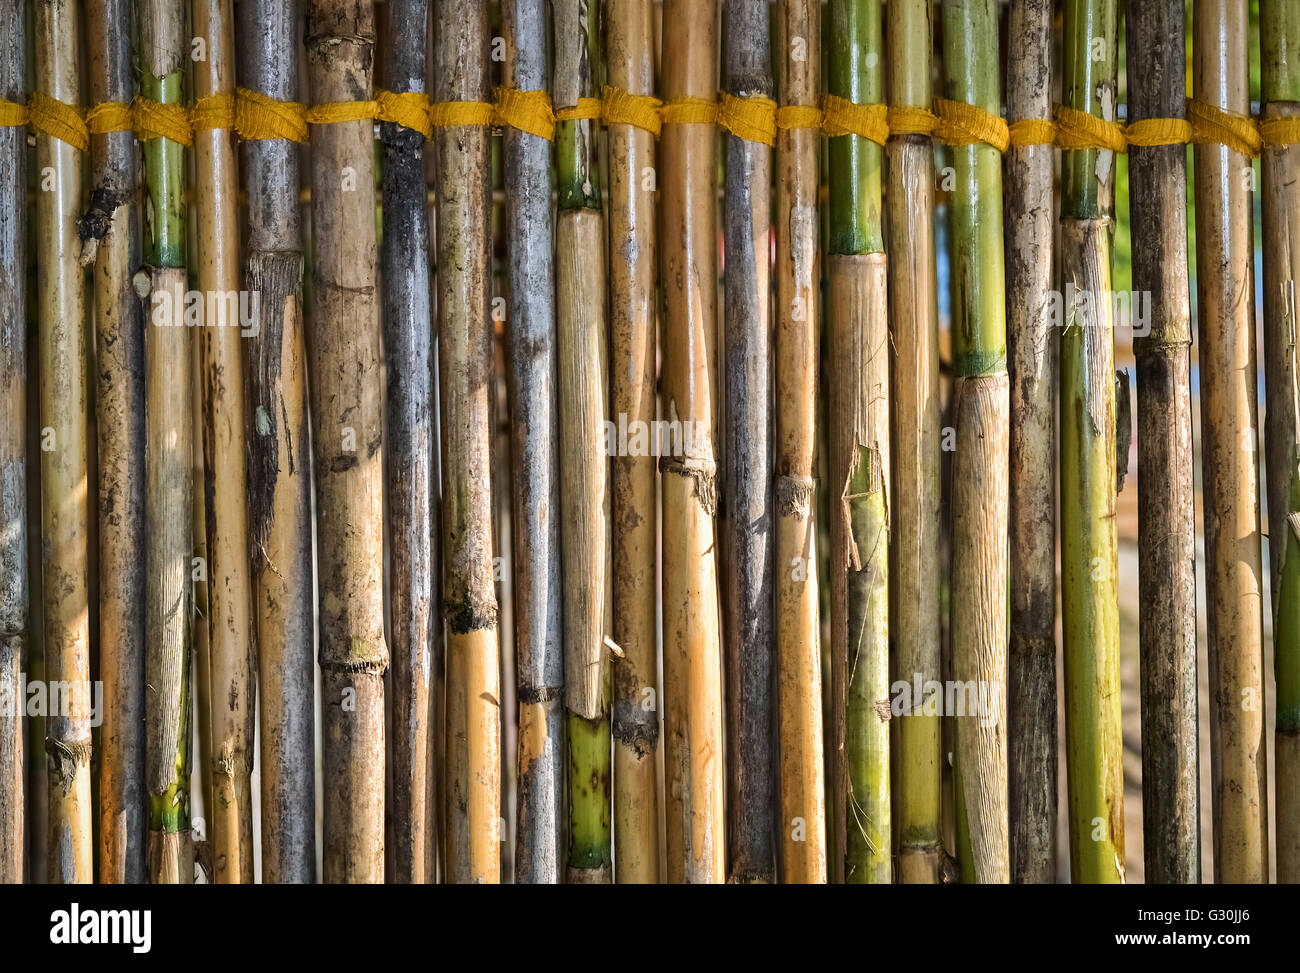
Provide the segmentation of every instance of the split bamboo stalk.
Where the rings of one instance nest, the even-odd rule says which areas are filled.
[[[515,867],[516,883],[556,884],[561,878],[565,775],[562,694],[564,678],[561,608],[562,590],[558,511],[560,507],[557,471],[557,399],[551,145],[545,138],[509,127],[504,132],[507,238],[509,258],[509,356],[513,454],[512,499],[515,641],[519,735]],[[503,8],[507,39],[507,84],[519,90],[546,90],[550,27],[548,5],[542,0],[509,0]]]
[[[376,284],[374,153],[371,122],[357,121],[316,126],[312,134],[312,220],[314,247],[314,312],[309,341],[319,577],[321,696],[324,749],[324,880],[329,883],[383,883],[385,806],[384,675],[388,662],[383,623],[381,351]],[[372,87],[374,25],[372,0],[313,0],[308,4],[306,45],[312,101],[317,104],[368,98]]]
[[[1268,880],[1267,774],[1262,661],[1262,578],[1258,475],[1256,465],[1257,427],[1252,205],[1253,172],[1250,158],[1218,143],[1194,146],[1199,353],[1202,387],[1202,450],[1209,642],[1214,879],[1220,883],[1262,883]],[[1248,0],[1195,0],[1193,94],[1196,100],[1239,114],[1250,113]]]
[[[823,739],[819,577],[815,467],[820,332],[819,297],[818,178],[819,132],[807,128],[780,130],[777,142],[778,167],[773,225],[778,244],[776,256],[776,498],[777,702],[779,718],[780,814],[778,821],[782,880],[787,883],[816,884],[827,882],[826,807]],[[815,105],[820,93],[821,12],[819,0],[782,0],[777,9],[778,99],[781,105]]]
[[[191,557],[193,552],[192,515],[193,376],[189,329],[184,326],[183,297],[187,288],[183,146],[160,136],[144,144],[145,207],[144,260],[149,273],[150,306],[145,325],[146,405],[146,768],[150,815],[149,878],[155,884],[190,884],[194,878],[194,853],[190,832],[190,779],[193,598]],[[139,8],[141,96],[166,104],[182,104],[186,51],[184,6],[177,0],[147,0]]]
[[[663,245],[660,254],[666,309],[662,384],[665,418],[678,432],[679,443],[670,443],[659,463],[662,472],[663,606],[667,876],[669,883],[715,883],[723,881],[725,867],[722,666],[714,522],[717,470],[713,442],[716,404],[717,239],[715,201],[715,127],[709,124],[671,122],[664,126],[658,149]],[[666,0],[663,11],[662,98],[714,99],[717,86],[717,0]]]
[[[596,122],[588,119],[559,122],[556,131],[558,213],[555,256],[560,435],[561,543],[566,580],[563,604],[569,777],[569,834],[566,882],[598,885],[612,881],[610,789],[611,781],[609,651],[604,643],[610,629],[609,556],[610,534],[609,465],[603,423],[607,413],[608,379],[607,373],[605,247]],[[600,53],[599,5],[583,0],[556,0],[554,7],[556,48],[553,101],[557,111],[576,107],[580,98],[592,97],[599,88]]]
[[[384,347],[387,364],[386,459],[388,464],[386,498],[390,540],[389,567],[393,711],[392,788],[393,882],[423,884],[433,878],[426,874],[426,844],[432,840],[427,773],[430,740],[433,603],[433,452],[435,445],[429,258],[429,215],[426,200],[424,137],[420,132],[389,122],[381,126],[384,149],[383,186]],[[428,0],[389,0],[384,68],[387,88],[395,92],[424,91],[428,54]]]
[[[834,880],[887,885],[892,879],[889,707],[889,592],[888,557],[891,515],[886,496],[890,478],[889,409],[889,345],[887,329],[887,266],[881,222],[883,148],[859,135],[842,135],[829,140],[829,257],[831,350],[830,480],[835,499],[831,506],[832,665],[834,729],[833,782],[837,857]],[[829,93],[859,105],[883,102],[881,0],[834,0],[829,6]]]
[[[26,129],[14,126],[0,129],[0,253],[0,526],[0,668],[0,885],[23,882],[25,841],[24,820],[25,782],[24,709],[20,691],[30,638],[28,626],[27,445],[26,195]],[[26,0],[0,0],[0,97],[19,104],[26,103]]]
[[[131,279],[141,262],[135,134],[127,131],[91,136],[92,186],[89,208],[80,220],[84,261],[94,261],[98,453],[98,563],[100,672],[104,699],[101,735],[98,826],[98,878],[102,882],[139,884],[145,880],[144,687],[145,508],[144,455],[145,430],[143,305]],[[131,50],[133,6],[125,0],[102,0],[86,5],[91,102],[130,101],[134,93]]]
[[[939,554],[941,471],[937,285],[933,219],[935,175],[933,141],[927,134],[896,134],[888,142],[888,229],[890,321],[893,356],[893,431],[895,455],[893,493],[893,638],[897,655],[896,678],[912,687],[909,710],[904,711],[898,727],[901,791],[898,795],[899,874],[904,883],[939,883],[944,857],[940,838],[941,712],[915,691],[939,680],[941,640]],[[889,51],[889,105],[925,109],[931,104],[932,29],[930,0],[901,0],[887,4]]]
[[[1277,693],[1275,724],[1277,882],[1300,883],[1300,406],[1297,402],[1296,283],[1300,276],[1300,198],[1293,189],[1300,176],[1300,145],[1267,148],[1262,160],[1264,237],[1263,254],[1265,320],[1266,422],[1270,556],[1272,571],[1274,656]],[[1263,115],[1265,119],[1300,118],[1300,67],[1294,52],[1300,41],[1300,6],[1276,0],[1265,0],[1260,4]]]
[[[254,435],[249,452],[249,508],[259,650],[261,877],[264,883],[311,883],[315,877],[315,804],[312,526],[308,394],[302,314],[303,261],[300,223],[298,146],[283,139],[244,141],[243,173],[249,201],[245,288],[257,297],[257,334],[250,339],[245,379]],[[240,0],[240,84],[268,97],[291,101],[298,100],[298,46],[301,23],[292,0]]]
[[[256,647],[249,562],[243,357],[239,298],[240,278],[236,161],[233,131],[226,127],[195,132],[196,188],[198,235],[198,283],[205,302],[205,319],[198,333],[202,362],[204,485],[208,570],[211,750],[200,758],[211,761],[213,803],[207,810],[208,837],[213,849],[214,880],[218,883],[247,884],[253,882],[252,774],[256,689],[254,678]],[[195,36],[205,39],[205,58],[194,62],[194,97],[234,96],[234,19],[230,0],[194,0],[191,16]]]
[[[1049,884],[1056,882],[1057,814],[1056,557],[1056,432],[1057,330],[1050,315],[1053,283],[1053,146],[1016,146],[1003,155],[1006,190],[1007,333],[1010,404],[1009,496],[1010,636],[1008,655],[1008,787],[1010,878],[1016,883]],[[1011,0],[1007,31],[1007,113],[1009,122],[1050,118],[1052,95],[1052,0]]]
[[[36,164],[39,178],[36,207],[36,238],[41,449],[41,511],[45,677],[47,685],[65,687],[57,702],[51,696],[45,743],[49,793],[48,881],[68,884],[93,882],[93,855],[90,759],[92,755],[88,578],[89,508],[87,494],[87,379],[84,276],[79,259],[77,226],[81,195],[81,153],[68,143],[44,134],[37,136]],[[35,83],[37,91],[68,104],[79,104],[79,9],[69,0],[35,6]]]
[[[439,174],[437,218],[440,393],[443,464],[443,610],[447,627],[446,726],[446,838],[445,879],[457,883],[497,883],[500,879],[500,674],[498,654],[498,606],[494,587],[490,465],[493,380],[492,325],[489,314],[489,131],[477,125],[440,128],[435,135]],[[488,100],[488,29],[485,6],[475,0],[440,0],[437,8],[434,72],[436,101]]]
[[[1133,341],[1138,373],[1139,545],[1142,705],[1144,881],[1164,884],[1200,882],[1200,848],[1194,500],[1190,376],[1191,334],[1187,264],[1186,151],[1183,145],[1131,147],[1129,166],[1134,295],[1149,295],[1150,333]],[[1136,3],[1129,1],[1128,60],[1129,121],[1151,118],[1182,118],[1185,111],[1185,12],[1182,0]]]
[[[624,653],[612,661],[613,808],[615,877],[619,883],[656,883],[659,877],[658,798],[659,688],[657,674],[657,528],[656,459],[648,449],[633,455],[629,449],[611,459],[612,575],[612,638]],[[610,351],[611,419],[633,428],[651,429],[656,416],[655,226],[655,144],[651,133],[624,123],[608,126],[610,297]],[[637,95],[652,95],[654,82],[650,0],[607,0],[605,57],[609,84]]]
[[[957,852],[963,881],[984,884],[1009,882],[1007,729],[1005,715],[1007,657],[1009,393],[1007,366],[1001,156],[994,146],[983,142],[952,147],[956,186],[951,199],[952,350],[954,375],[953,420],[956,435],[952,475],[952,582],[951,597],[952,685],[975,685],[975,700],[966,695],[964,710],[953,711],[955,736],[954,771]],[[947,97],[996,115],[1000,109],[997,0],[948,0],[944,5],[944,57]]]

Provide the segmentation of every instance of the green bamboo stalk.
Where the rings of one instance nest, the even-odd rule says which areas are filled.
[[[833,769],[836,840],[836,880],[858,883],[888,883],[891,879],[890,747],[887,700],[889,696],[888,540],[891,527],[886,491],[890,481],[888,344],[885,303],[886,262],[881,221],[883,147],[855,134],[829,140],[830,226],[830,323],[832,334],[832,411],[837,427],[831,431],[831,484],[840,501],[832,504],[833,689],[835,732]],[[881,0],[833,0],[829,7],[829,92],[858,104],[881,103],[883,95]]]
[[[1277,882],[1300,883],[1300,410],[1295,391],[1299,365],[1296,352],[1296,282],[1300,275],[1300,198],[1293,189],[1300,174],[1300,145],[1268,148],[1262,158],[1264,242],[1264,330],[1267,403],[1266,413],[1269,531],[1272,570],[1274,662],[1277,695],[1275,713]],[[1300,43],[1300,6],[1286,0],[1260,0],[1263,118],[1300,118],[1300,61],[1295,50]]]
[[[1116,419],[1110,267],[1110,239],[1115,161],[1112,153],[1089,149],[1064,152],[1061,227],[1065,319],[1060,352],[1061,437],[1060,454],[1063,622],[1065,663],[1067,790],[1072,882],[1123,882],[1124,862],[1117,587],[1116,487]],[[1064,11],[1064,104],[1114,121],[1117,66],[1116,0],[1067,0]]]

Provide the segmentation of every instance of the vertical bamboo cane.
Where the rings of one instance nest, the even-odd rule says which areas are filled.
[[[604,641],[609,630],[609,582],[610,500],[604,424],[608,391],[606,336],[605,247],[595,122],[588,119],[561,121],[556,128],[558,192],[556,252],[561,488],[561,540],[566,581],[563,605],[569,774],[569,838],[566,881],[587,884],[611,881],[610,794],[609,652]],[[598,6],[585,0],[556,0],[555,7],[556,53],[553,98],[556,111],[575,108],[580,98],[594,96],[600,60]]]
[[[145,184],[144,261],[150,272],[150,304],[145,327],[146,398],[146,566],[146,760],[150,823],[149,876],[152,883],[189,884],[194,878],[193,849],[190,837],[190,778],[193,593],[191,578],[193,485],[192,481],[193,391],[190,337],[183,318],[183,297],[186,290],[183,145],[162,137],[149,139],[144,146]],[[141,95],[163,104],[181,104],[186,50],[184,7],[178,0],[149,0],[139,6]]]
[[[779,819],[782,877],[786,883],[825,883],[827,879],[826,816],[823,738],[819,578],[814,467],[820,336],[818,302],[820,279],[817,205],[819,134],[814,128],[780,129],[777,144],[778,173],[773,227],[777,238],[776,357],[777,406],[776,537],[777,653],[781,809]],[[815,105],[820,89],[821,12],[819,0],[782,0],[777,11],[778,99],[783,106]]]
[[[0,289],[0,884],[22,883],[24,876],[24,713],[21,687],[28,644],[27,470],[26,457],[27,420],[26,261],[26,129],[19,126],[0,128]],[[0,97],[18,104],[25,104],[26,0],[0,0]]]
[[[239,300],[240,279],[237,177],[232,129],[214,128],[195,132],[197,221],[199,226],[198,283],[205,302],[205,319],[198,335],[202,359],[204,481],[205,485],[208,575],[212,750],[202,758],[212,762],[213,802],[207,814],[216,883],[249,883],[253,882],[252,773],[256,683],[253,678],[256,650],[249,564],[243,357]],[[206,59],[194,62],[195,99],[234,94],[234,20],[230,0],[195,0],[191,13],[195,36],[205,38]]]
[[[1296,353],[1296,283],[1300,278],[1300,197],[1293,189],[1300,176],[1300,145],[1267,148],[1262,160],[1264,240],[1265,361],[1267,394],[1266,423],[1270,560],[1272,566],[1275,674],[1278,694],[1275,721],[1277,882],[1300,883],[1300,404],[1297,400],[1298,363]],[[1300,67],[1294,51],[1300,42],[1300,7],[1277,0],[1263,0],[1260,6],[1264,120],[1300,118]]]
[[[379,383],[380,339],[376,294],[374,156],[371,123],[359,121],[316,126],[312,134],[312,219],[314,246],[315,312],[309,339],[319,575],[321,696],[324,748],[324,878],[326,882],[382,883],[384,879],[384,674],[388,660],[383,627],[382,578],[382,402]],[[311,0],[307,16],[307,54],[313,102],[326,103],[369,97],[372,81],[374,28],[372,0]]]
[[[253,430],[249,461],[251,547],[259,640],[260,770],[262,881],[266,883],[310,883],[315,877],[313,594],[310,455],[306,368],[302,313],[303,262],[300,227],[298,146],[286,139],[244,141],[243,171],[249,200],[246,288],[258,297],[257,333],[250,342],[246,380]],[[240,84],[265,96],[291,101],[297,100],[299,17],[291,0],[240,0]]]
[[[1268,880],[1267,775],[1262,662],[1261,546],[1259,516],[1252,207],[1250,158],[1222,144],[1201,144],[1194,147],[1199,353],[1202,384],[1202,448],[1211,702],[1211,761],[1214,834],[1214,878],[1219,883],[1262,883]],[[1239,114],[1250,113],[1248,0],[1195,0],[1193,90],[1196,100]]]
[[[772,668],[773,641],[772,524],[773,517],[770,288],[771,148],[730,134],[725,139],[726,174],[724,211],[725,301],[724,311],[725,399],[722,559],[728,579],[723,599],[726,651],[729,881],[743,884],[775,881],[773,837]],[[772,98],[769,12],[766,0],[726,0],[725,88],[732,96]]]
[[[555,335],[555,284],[551,204],[551,145],[545,138],[509,127],[504,135],[510,287],[509,327],[513,449],[512,500],[515,640],[519,733],[515,873],[517,883],[557,883],[560,879],[564,800],[564,762],[562,708],[564,665],[561,625],[562,586],[559,551],[559,483],[557,475],[557,421]],[[550,29],[548,5],[542,0],[510,0],[503,6],[507,39],[507,84],[523,91],[546,89]]]
[[[833,769],[836,840],[835,880],[886,885],[892,880],[890,762],[888,554],[891,515],[886,494],[890,482],[889,401],[886,266],[881,223],[882,147],[857,134],[830,138],[830,306],[828,310],[832,335],[830,478],[835,497],[832,502],[831,543],[833,712],[835,720]],[[881,0],[833,0],[829,7],[830,41],[828,92],[858,104],[881,103],[883,95]]]
[[[500,878],[500,736],[497,604],[494,588],[490,467],[491,397],[493,390],[492,326],[489,314],[489,132],[483,127],[453,126],[435,132],[440,174],[437,211],[439,339],[443,466],[443,609],[447,626],[446,747],[447,840],[445,878],[458,883],[497,883]],[[487,100],[488,30],[485,6],[475,0],[439,0],[435,48],[435,101]]]
[[[1003,156],[1006,185],[1007,334],[1010,386],[1010,639],[1008,657],[1009,852],[1011,881],[1047,885],[1056,882],[1057,813],[1056,558],[1056,428],[1057,332],[1050,315],[1053,280],[1053,146],[1014,146]],[[1007,114],[1010,122],[1050,118],[1052,63],[1052,0],[1011,0],[1007,31]]]
[[[647,450],[630,451],[611,460],[612,515],[612,637],[624,654],[612,661],[615,879],[621,883],[655,883],[659,875],[657,750],[659,741],[656,610],[658,602],[656,460]],[[650,428],[655,418],[656,337],[654,305],[656,263],[654,213],[655,144],[652,133],[625,123],[608,127],[611,336],[611,418],[632,428]],[[639,96],[654,92],[650,0],[606,0],[606,61],[609,84]]]
[[[1178,146],[1131,147],[1129,167],[1134,299],[1149,295],[1150,333],[1133,341],[1138,365],[1139,516],[1141,631],[1143,800],[1145,881],[1165,884],[1200,882],[1200,847],[1194,506],[1190,376],[1190,316],[1187,272],[1186,149]],[[1183,1],[1130,3],[1128,32],[1129,120],[1184,116],[1186,61]]]
[[[431,708],[429,691],[432,662],[433,559],[432,542],[433,451],[435,446],[429,259],[429,230],[423,134],[393,123],[384,123],[383,212],[384,320],[387,369],[387,468],[386,497],[391,545],[389,561],[393,711],[393,765],[390,776],[392,784],[393,882],[424,883],[433,877],[425,874],[426,842],[431,840],[431,820],[426,800]],[[428,44],[428,0],[389,0],[384,72],[390,91],[424,91]]]
[[[713,443],[716,400],[717,245],[715,201],[715,130],[713,125],[670,121],[664,127],[659,146],[663,246],[660,254],[666,301],[663,384],[665,418],[680,431],[679,443],[671,444],[661,461],[663,525],[663,627],[665,726],[667,878],[671,883],[723,882],[725,868],[722,671],[714,521],[717,474]],[[663,12],[662,96],[666,102],[681,98],[714,99],[716,90],[717,8],[715,0],[666,0]]]
[[[893,353],[894,465],[894,641],[897,654],[897,679],[919,688],[939,679],[941,630],[938,563],[941,496],[937,283],[933,228],[934,150],[931,138],[923,134],[897,134],[889,142],[888,228],[890,321]],[[940,882],[943,857],[940,835],[941,714],[921,698],[912,698],[899,724],[901,768],[899,872],[903,883]],[[931,101],[932,28],[930,0],[901,0],[886,5],[889,37],[889,105],[927,109]]]
[[[1116,499],[1116,420],[1109,234],[1113,208],[1114,153],[1089,149],[1064,152],[1061,222],[1061,261],[1065,319],[1060,348],[1061,439],[1060,448],[1063,621],[1065,667],[1067,782],[1072,882],[1113,883],[1124,879],[1122,746],[1120,724]],[[1117,57],[1115,0],[1067,0],[1064,12],[1064,102],[1069,107],[1114,121]]]

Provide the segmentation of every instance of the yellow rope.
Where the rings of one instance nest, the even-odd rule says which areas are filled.
[[[0,99],[0,127],[13,127],[24,126],[29,123],[30,113],[28,106],[3,99]]]
[[[1010,136],[1007,124],[1002,118],[974,105],[937,98],[935,102],[935,110],[938,120],[934,133],[935,138],[951,146],[970,145],[980,143],[988,144],[1002,152],[1006,151],[1010,144]]]
[[[889,134],[885,104],[857,104],[835,95],[826,95],[823,100],[823,130],[827,136],[834,137],[846,135],[856,135],[881,145],[887,142]]]
[[[543,90],[524,91],[516,89],[498,88],[496,92],[495,112],[497,121],[501,124],[549,140],[554,139],[555,119],[549,94]]]
[[[190,112],[190,122],[194,131],[218,129],[233,129],[235,122],[235,104],[233,95],[225,92],[201,98],[196,102]]]
[[[939,120],[929,108],[912,106],[890,106],[886,113],[888,127],[891,135],[922,135],[931,136],[934,132]]]
[[[1300,144],[1300,117],[1275,117],[1261,120],[1259,124],[1259,132],[1265,146],[1270,148],[1290,146]]]
[[[1066,151],[1094,149],[1121,152],[1126,152],[1126,142],[1123,127],[1116,122],[1108,121],[1086,112],[1063,105],[1056,105],[1054,111],[1057,128],[1057,146]]]
[[[555,111],[555,118],[557,122],[597,119],[601,118],[601,100],[593,97],[579,98],[577,105],[559,109]]]
[[[417,132],[427,139],[433,134],[429,116],[429,102],[427,94],[420,92],[407,92],[397,93],[381,90],[376,92],[376,101],[378,108],[376,118],[381,121],[393,123]]]
[[[275,99],[250,89],[240,88],[236,90],[235,109],[235,128],[241,138],[249,141],[260,140],[284,139],[298,143],[306,143],[308,139],[308,130],[306,122],[306,106],[301,103]]]
[[[1036,119],[1024,119],[1010,123],[1008,127],[1011,146],[1019,147],[1054,145],[1058,132],[1057,125],[1050,120]]]
[[[1242,155],[1249,157],[1257,156],[1264,145],[1255,121],[1251,117],[1228,111],[1191,98],[1187,102],[1187,113],[1193,129],[1191,141],[1197,144],[1221,144]]]
[[[820,129],[823,124],[823,113],[819,107],[808,105],[786,105],[778,108],[775,117],[776,127],[780,130],[809,129]]]
[[[1143,147],[1178,145],[1184,145],[1191,141],[1193,130],[1192,124],[1185,119],[1177,118],[1153,118],[1130,122],[1125,129],[1127,145]]]
[[[651,96],[632,94],[624,90],[605,85],[602,95],[602,117],[606,125],[625,124],[647,131],[656,136],[660,134],[663,119],[661,114],[662,102],[658,99]]]
[[[157,138],[165,138],[187,147],[193,143],[192,132],[188,113],[182,105],[166,104],[138,96],[132,102],[132,110],[135,131],[141,142]]]
[[[58,139],[84,152],[89,148],[88,132],[84,118],[76,107],[53,98],[41,92],[33,92],[29,109],[29,125],[37,133]]]
[[[660,116],[664,124],[716,124],[719,105],[713,101],[694,97],[684,96],[670,100],[661,107]]]
[[[495,106],[489,102],[465,101],[449,101],[432,104],[429,111],[431,125],[435,128],[462,126],[489,126],[494,122]]]
[[[759,95],[744,97],[723,93],[720,98],[717,121],[719,126],[742,140],[774,146],[776,137],[776,104],[772,99]]]
[[[90,134],[97,135],[134,131],[135,126],[132,106],[125,102],[105,102],[93,106],[86,115],[86,123]]]

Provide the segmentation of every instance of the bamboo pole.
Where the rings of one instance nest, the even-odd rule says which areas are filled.
[[[779,718],[780,815],[778,822],[782,880],[787,883],[815,884],[827,882],[826,809],[823,740],[819,576],[814,468],[820,334],[819,296],[820,276],[817,204],[819,132],[809,129],[786,129],[778,132],[776,197],[773,225],[776,236],[776,492],[777,702]],[[781,105],[815,105],[820,93],[821,10],[819,0],[782,0],[777,9],[777,95]]]
[[[983,142],[952,147],[956,187],[951,200],[953,306],[952,347],[954,373],[953,422],[956,433],[953,458],[951,631],[953,686],[975,685],[976,713],[968,692],[964,709],[953,712],[955,737],[954,776],[958,856],[963,882],[1002,883],[1009,882],[1007,733],[1005,715],[1005,675],[1007,668],[1009,386],[1007,373],[1001,158],[997,148]],[[944,56],[947,98],[997,114],[1000,106],[997,0],[948,0],[944,6]]]
[[[610,790],[611,782],[609,652],[604,642],[610,629],[609,589],[610,499],[604,423],[607,411],[605,238],[596,140],[599,133],[594,120],[560,121],[556,131],[558,217],[555,253],[559,371],[561,542],[566,579],[563,610],[564,621],[566,726],[569,758],[569,833],[566,881],[587,884],[607,883],[612,880]],[[580,98],[595,96],[601,62],[599,7],[584,0],[559,0],[554,4],[556,49],[553,100],[557,112],[576,107]]]
[[[1187,272],[1186,153],[1184,146],[1134,147],[1130,149],[1129,172],[1134,294],[1149,295],[1150,333],[1133,341],[1138,373],[1138,455],[1144,855],[1144,880],[1164,884],[1200,882],[1200,843],[1194,505],[1190,378],[1191,331]],[[1183,0],[1165,0],[1157,3],[1130,3],[1128,33],[1129,119],[1184,117],[1186,64]]]
[[[103,690],[98,819],[98,878],[102,882],[139,884],[145,880],[144,708],[145,704],[144,669],[145,525],[144,440],[145,436],[143,303],[135,292],[132,277],[141,262],[135,134],[127,131],[91,136],[92,180],[90,204],[79,224],[85,262],[93,259],[97,369],[96,421],[98,437],[98,560],[100,672]],[[104,0],[86,5],[91,102],[130,101],[134,92],[131,49],[133,6],[125,0]]]
[[[1010,639],[1008,657],[1009,854],[1012,882],[1049,885],[1056,881],[1057,814],[1056,557],[1056,430],[1057,330],[1051,318],[1050,292],[1053,287],[1053,147],[1016,145],[1003,156],[1006,185],[1007,334],[1011,416],[1009,466],[1010,532]],[[1052,95],[1052,3],[1048,0],[1011,0],[1007,31],[1007,114],[1009,122],[1050,118]]]
[[[1261,550],[1256,459],[1257,428],[1251,160],[1223,144],[1201,144],[1194,147],[1199,353],[1202,387],[1202,448],[1211,703],[1211,762],[1214,834],[1214,879],[1220,883],[1262,883],[1268,880],[1267,775],[1262,662]],[[1239,114],[1250,113],[1247,0],[1197,0],[1194,6],[1193,93],[1196,100]]]
[[[1273,634],[1277,694],[1275,724],[1277,882],[1300,883],[1300,512],[1300,408],[1296,396],[1296,282],[1300,277],[1300,200],[1293,188],[1300,175],[1300,145],[1267,148],[1262,161],[1263,193],[1266,412],[1269,530],[1273,593]],[[1260,6],[1263,118],[1267,119],[1300,117],[1300,66],[1293,53],[1300,40],[1300,7],[1276,0],[1263,0]]]
[[[243,173],[249,201],[245,288],[258,296],[257,334],[250,339],[245,377],[253,431],[249,460],[249,508],[259,650],[261,876],[263,883],[311,883],[315,876],[313,596],[310,457],[306,368],[302,313],[303,262],[300,225],[298,147],[288,140],[250,140],[243,143]],[[240,85],[279,100],[297,101],[299,17],[291,0],[240,0]]]
[[[669,883],[721,883],[725,869],[722,667],[714,524],[717,470],[713,445],[716,399],[717,240],[715,202],[715,130],[712,125],[674,122],[665,125],[659,144],[659,179],[663,241],[660,253],[666,312],[662,385],[665,420],[677,424],[680,443],[670,443],[662,459],[663,613],[667,874]],[[667,101],[684,97],[713,100],[716,92],[717,6],[715,0],[666,0],[663,12],[662,97]]]
[[[615,877],[619,883],[655,883],[659,878],[658,797],[659,691],[657,673],[657,528],[656,461],[648,450],[627,451],[611,458],[612,580],[612,638],[624,653],[612,661],[613,806]],[[651,133],[624,123],[608,126],[610,347],[611,419],[633,428],[650,428],[656,416],[655,239],[655,144]],[[609,84],[638,95],[654,94],[651,0],[607,0],[605,57]]]
[[[426,199],[424,141],[422,133],[388,122],[380,127],[384,146],[383,187],[384,346],[387,367],[386,456],[388,467],[386,498],[390,537],[389,566],[393,711],[392,771],[393,882],[425,883],[433,877],[426,874],[426,843],[432,839],[427,774],[430,739],[433,604],[432,497],[434,488],[433,453],[435,446],[429,259],[429,217]],[[428,0],[389,0],[384,71],[388,88],[394,92],[424,91],[428,46]]]
[[[1115,155],[1103,149],[1064,152],[1061,221],[1061,271],[1065,316],[1060,348],[1061,439],[1060,450],[1063,619],[1065,671],[1067,786],[1072,881],[1079,883],[1123,882],[1124,874],[1122,745],[1120,719],[1116,522],[1116,419],[1109,235],[1113,204]],[[1114,121],[1117,52],[1115,0],[1068,0],[1064,10],[1064,104]]]
[[[890,477],[889,404],[886,263],[881,221],[882,147],[860,136],[842,135],[829,140],[830,258],[831,395],[830,480],[832,486],[831,553],[834,742],[833,775],[836,861],[834,880],[887,885],[892,879],[889,707],[889,591],[888,556],[891,516],[886,497]],[[833,0],[829,7],[829,93],[859,104],[881,103],[883,95],[881,0]]]
[[[196,188],[198,235],[198,284],[205,301],[203,326],[198,333],[202,367],[204,483],[208,568],[211,750],[201,758],[211,761],[213,803],[207,810],[208,835],[213,849],[214,881],[247,884],[253,882],[252,774],[256,684],[254,678],[256,647],[249,562],[243,357],[239,302],[240,278],[236,164],[233,131],[227,127],[195,132]],[[205,40],[205,58],[194,62],[195,99],[234,94],[234,20],[230,0],[194,0],[191,14],[194,33]]]
[[[890,320],[895,455],[893,493],[894,640],[897,654],[896,679],[920,688],[939,679],[941,641],[939,555],[941,475],[937,284],[933,220],[935,174],[933,140],[925,134],[896,134],[888,143],[888,229]],[[898,726],[901,791],[898,796],[899,874],[904,883],[939,883],[944,857],[940,837],[941,713],[913,697]],[[889,104],[898,107],[928,108],[931,102],[932,29],[930,0],[902,0],[887,4],[889,51]]]
[[[359,121],[316,126],[312,134],[312,209],[315,311],[309,340],[319,576],[321,696],[324,748],[324,878],[326,882],[382,883],[384,879],[384,673],[389,661],[383,629],[382,572],[382,401],[379,382],[380,340],[376,286],[374,153],[371,123]],[[372,0],[312,0],[308,7],[307,54],[312,101],[319,104],[367,97],[371,91],[374,39]]]
[[[443,610],[447,627],[446,746],[446,881],[493,883],[500,881],[500,682],[497,629],[498,607],[494,588],[490,460],[491,454],[492,326],[489,314],[489,133],[484,127],[460,126],[439,129],[435,135],[440,180],[437,212],[440,391],[443,462]],[[474,0],[440,0],[437,8],[434,73],[436,101],[488,100],[488,30],[485,7]]]
[[[160,136],[144,143],[145,208],[144,260],[149,272],[150,304],[145,326],[146,404],[146,767],[150,817],[149,878],[154,884],[190,884],[194,877],[194,854],[190,833],[190,781],[193,590],[191,585],[193,392],[190,336],[183,319],[183,296],[186,290],[183,146]],[[139,8],[141,95],[164,104],[182,104],[185,62],[184,7],[176,0],[147,0]]]
[[[25,760],[23,706],[19,696],[30,638],[28,626],[27,483],[26,442],[27,438],[26,241],[26,129],[16,126],[0,129],[0,212],[13,215],[0,222],[0,524],[6,525],[0,532],[0,884],[18,884],[24,880],[24,844]],[[0,1],[0,97],[21,104],[26,101],[26,5],[24,0]]]

